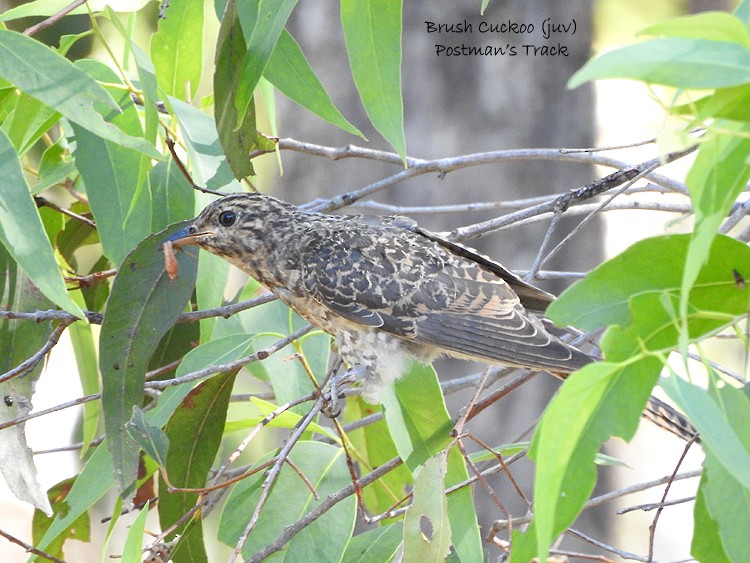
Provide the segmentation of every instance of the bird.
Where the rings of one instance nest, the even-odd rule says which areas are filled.
[[[341,359],[359,375],[363,398],[373,404],[381,403],[383,390],[403,375],[411,359],[427,364],[442,356],[548,372],[562,379],[598,359],[553,335],[543,313],[555,296],[525,281],[495,261],[463,245],[420,227],[415,220],[402,216],[333,215],[310,211],[259,192],[229,194],[208,204],[189,225],[166,239],[175,248],[193,244],[222,258],[254,278],[314,326],[334,336]],[[687,440],[696,434],[684,416],[654,397],[643,414]]]

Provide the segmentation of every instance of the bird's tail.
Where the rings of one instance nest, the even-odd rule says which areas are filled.
[[[666,403],[655,397],[651,396],[644,411],[643,416],[658,426],[666,430],[687,441],[692,440],[700,442],[697,430],[692,425],[685,416]]]

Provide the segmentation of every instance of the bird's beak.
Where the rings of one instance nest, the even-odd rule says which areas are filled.
[[[210,231],[196,232],[193,226],[189,226],[174,233],[165,240],[165,242],[171,242],[174,248],[196,244],[198,244],[202,238],[214,234]]]

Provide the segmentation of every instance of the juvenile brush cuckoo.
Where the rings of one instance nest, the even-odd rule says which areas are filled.
[[[426,364],[443,355],[471,360],[546,371],[562,379],[596,359],[563,341],[546,329],[543,312],[555,297],[529,284],[489,258],[419,227],[413,220],[403,217],[335,216],[311,212],[258,192],[228,195],[209,204],[189,226],[168,238],[174,247],[196,245],[228,261],[268,288],[281,300],[314,325],[335,337],[340,356],[349,367],[360,369],[363,396],[368,402],[379,403],[381,390],[404,374],[410,357]],[[666,404],[652,397],[644,415],[686,440],[696,434],[685,418]]]

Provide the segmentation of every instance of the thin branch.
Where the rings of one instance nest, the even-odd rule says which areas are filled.
[[[702,473],[701,469],[684,472],[673,477],[672,475],[662,477],[658,479],[636,484],[603,494],[586,502],[582,510],[586,510],[600,505],[611,500],[639,492],[662,485],[670,481],[676,481],[691,478],[700,477]],[[515,518],[510,522],[499,520],[492,524],[494,528],[503,529],[510,524],[514,527],[516,527],[530,523],[533,519],[533,515],[526,515],[526,516]]]
[[[694,501],[697,498],[694,496],[687,497],[668,501],[663,501],[655,503],[647,503],[633,506],[618,510],[616,514],[621,515],[635,511],[642,511],[646,512],[662,508],[686,503]]]
[[[639,561],[645,563],[653,560],[646,557],[642,556],[616,548],[593,538],[579,531],[572,528],[568,528],[567,532],[593,545],[618,556],[624,559]]]
[[[101,399],[101,393],[98,393],[86,396],[58,405],[49,408],[41,411],[30,413],[24,416],[0,424],[0,432],[6,428],[14,426],[32,419],[56,412],[92,401]]]
[[[689,440],[688,440],[676,465],[673,471],[669,481],[667,481],[666,486],[661,499],[662,506],[658,508],[654,517],[653,521],[649,527],[649,546],[648,555],[649,561],[653,559],[654,546],[656,529],[658,521],[665,505],[666,498],[679,469],[686,457],[688,452],[693,444],[698,440],[698,436],[696,435]]]
[[[294,536],[319,518],[334,506],[355,493],[354,484],[351,484],[330,495],[314,509],[292,524],[284,528],[283,532],[275,541],[268,545],[246,560],[246,563],[259,562],[284,548]],[[359,485],[363,488],[379,479],[402,464],[403,460],[397,457],[392,459],[358,480]]]
[[[60,337],[64,331],[73,321],[69,319],[60,322],[53,330],[45,344],[36,353],[13,369],[0,376],[0,384],[15,377],[25,375],[35,368],[58,342]]]
[[[559,252],[567,242],[583,229],[584,226],[595,217],[598,213],[606,208],[615,198],[623,193],[636,182],[650,172],[656,169],[658,165],[654,164],[644,169],[631,179],[619,190],[609,196],[606,200],[602,202],[592,211],[588,214],[579,222],[575,226],[548,254],[542,259],[540,257],[540,266],[547,262]]]
[[[41,196],[34,196],[34,200],[37,206],[43,206],[47,207],[76,220],[94,229],[96,228],[96,223],[92,220],[68,209],[63,208],[51,201]]]
[[[177,322],[182,323],[193,322],[207,318],[222,317],[226,319],[237,313],[277,300],[275,295],[269,292],[248,300],[215,308],[183,313],[178,317]]]
[[[75,9],[85,4],[88,0],[74,0],[72,3],[65,7],[55,14],[40,22],[24,30],[23,34],[27,36],[32,36],[38,32],[51,26],[58,22]]]
[[[305,417],[300,420],[279,453],[277,461],[268,473],[261,487],[261,491],[253,513],[247,525],[238,539],[233,552],[229,559],[229,563],[233,563],[239,555],[249,535],[255,527],[259,519],[261,511],[266,504],[279,475],[284,463],[287,459],[292,449],[314,419],[321,410],[323,405],[323,400],[321,396],[316,402]]]
[[[64,563],[66,562],[50,554],[38,549],[31,545],[26,543],[12,535],[0,529],[0,535],[9,541],[23,548],[27,552],[57,563]]]
[[[562,195],[551,201],[536,205],[520,211],[457,229],[449,233],[448,238],[454,241],[460,242],[493,232],[508,224],[543,213],[554,212],[559,209],[566,210],[575,202],[590,199],[633,179],[652,167],[674,161],[687,155],[696,150],[697,145],[683,151],[668,154],[661,158],[656,158],[642,163],[613,173],[592,183]]]
[[[195,371],[173,379],[146,382],[145,387],[149,389],[164,389],[173,386],[194,381],[216,373],[227,371],[241,367],[253,362],[265,359],[271,355],[312,330],[312,325],[307,325],[288,336],[278,341],[272,345],[264,349],[229,363],[213,365],[203,369]]]
[[[193,189],[201,192],[222,197],[228,194],[216,191],[197,185],[193,180],[182,161],[176,153],[174,140],[169,135],[167,130],[167,134],[165,138],[165,142],[172,157],[182,174]]]
[[[742,203],[735,206],[735,207],[730,213],[730,215],[719,228],[719,233],[726,234],[740,222],[744,218],[750,213],[750,198]]]

